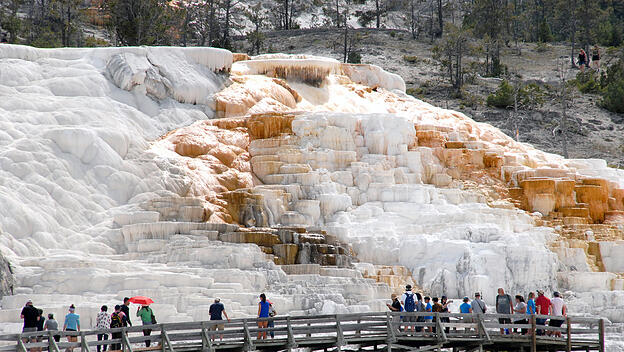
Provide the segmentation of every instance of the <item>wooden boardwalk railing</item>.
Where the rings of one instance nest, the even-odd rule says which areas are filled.
[[[16,334],[0,335],[0,352],[37,352],[46,350],[52,352],[68,351],[79,348],[81,352],[93,351],[99,346],[120,345],[123,352],[153,351],[172,352],[184,352],[251,351],[255,350],[278,351],[305,348],[312,350],[334,350],[339,352],[343,349],[383,349],[388,352],[395,350],[411,352],[450,349],[454,351],[605,351],[604,338],[604,320],[587,318],[559,317],[565,321],[561,328],[538,325],[538,319],[550,319],[552,316],[528,315],[510,315],[488,314],[484,315],[441,313],[407,313],[373,312],[367,313],[312,316],[280,316],[268,319],[238,319],[226,322],[224,330],[214,331],[215,324],[224,323],[212,321],[158,324],[149,326],[152,331],[152,336],[143,336],[144,326],[75,332],[63,331],[48,331]],[[116,339],[98,341],[96,335],[115,333]],[[271,320],[275,327],[259,328],[257,322]],[[67,342],[67,336],[76,336],[77,342]],[[267,339],[257,339],[259,333],[267,333]],[[145,341],[151,341],[153,347],[143,348]],[[511,323],[501,324],[498,319],[510,319]],[[53,335],[61,335],[61,342],[54,341]],[[432,316],[434,320],[425,322],[425,316]],[[507,329],[510,334],[501,334],[500,329]],[[555,333],[561,333],[561,337],[554,337]],[[517,324],[522,319],[526,319],[525,323]]]

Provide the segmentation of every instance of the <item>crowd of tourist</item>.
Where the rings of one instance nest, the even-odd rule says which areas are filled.
[[[561,327],[567,315],[567,307],[559,292],[554,292],[552,300],[546,297],[543,290],[537,290],[537,299],[534,292],[529,292],[526,299],[523,295],[518,294],[513,298],[505,292],[503,288],[499,288],[495,301],[496,303],[495,309],[497,314],[518,315],[518,318],[508,317],[499,318],[499,324],[517,324],[525,325],[530,323],[526,315],[551,316],[553,318],[536,318],[536,325],[545,326],[549,319],[548,325],[552,327]],[[392,303],[387,305],[390,310],[396,312],[427,312],[450,313],[449,305],[453,302],[445,296],[431,298],[427,296],[423,298],[420,293],[412,291],[412,285],[407,285],[404,292],[400,298],[395,294],[391,295]],[[463,302],[459,307],[458,313],[469,314],[486,314],[487,306],[482,299],[481,294],[476,292],[472,301],[467,296],[463,298]],[[402,322],[422,322],[429,323],[435,321],[433,316],[404,316]],[[501,328],[499,333],[504,334],[520,333],[524,335],[528,333],[528,329],[524,328],[512,330]],[[431,332],[433,328],[429,327],[424,331],[422,327],[406,324],[404,329],[409,332],[414,331],[418,332],[425,331]],[[561,331],[550,331],[546,334],[561,338]],[[537,328],[536,335],[545,335],[544,329]],[[440,322],[449,322],[449,317],[441,317]],[[470,322],[470,319],[464,319],[465,322]]]
[[[548,320],[551,327],[561,327],[567,313],[567,307],[557,291],[553,293],[554,298],[548,299],[542,290],[537,290],[537,299],[532,291],[526,297],[518,294],[513,298],[500,287],[496,299],[496,313],[501,314],[518,315],[517,319],[510,317],[499,318],[499,324],[528,324],[527,315],[553,316],[550,319],[536,318],[536,324],[544,326]],[[392,303],[386,305],[390,310],[396,312],[417,312],[450,313],[449,305],[453,302],[445,296],[437,297],[423,297],[420,293],[412,291],[411,285],[407,285],[402,296],[391,294]],[[108,340],[109,336],[105,330],[116,328],[132,326],[130,315],[130,298],[126,297],[121,305],[115,305],[112,313],[108,313],[108,306],[103,305],[96,317],[97,341]],[[59,331],[59,324],[54,318],[54,314],[48,314],[45,320],[43,310],[34,307],[32,300],[28,300],[21,312],[21,318],[24,322],[23,332],[51,331],[55,341],[60,342],[60,335],[53,333]],[[216,298],[209,309],[210,320],[214,322],[209,328],[214,331],[224,331],[225,321],[230,319],[220,298]],[[463,302],[459,307],[459,313],[468,314],[484,314],[488,312],[487,306],[482,299],[481,294],[476,292],[472,301],[467,297],[463,297]],[[135,316],[141,319],[144,336],[150,336],[151,330],[148,326],[157,323],[154,313],[146,302],[138,307]],[[80,316],[75,313],[75,306],[71,304],[64,318],[62,331],[81,331]],[[257,317],[262,318],[270,318],[276,316],[276,310],[263,292],[259,297]],[[434,314],[423,316],[409,316],[400,317],[401,321],[407,323],[423,322],[427,323],[436,322]],[[404,328],[405,332],[433,332],[434,328],[429,326],[424,329],[416,324],[405,324]],[[501,334],[528,333],[525,327],[518,329],[500,329]],[[266,329],[274,326],[272,319],[258,320],[258,327]],[[258,332],[257,339],[267,339],[267,330]],[[111,339],[122,339],[122,332],[112,332]],[[121,343],[110,344],[110,350],[121,350]],[[97,345],[97,352],[107,351],[107,344]],[[68,342],[77,342],[77,336],[71,335],[67,337]],[[548,334],[560,337],[561,333],[556,330]],[[440,322],[450,322],[449,317],[441,317]],[[544,329],[537,329],[537,335],[544,335]],[[150,340],[145,340],[145,346],[150,347]],[[40,352],[40,349],[31,349],[31,352]],[[471,322],[470,318],[465,318],[463,322]],[[274,332],[270,331],[269,336],[274,338]],[[72,352],[73,348],[68,348],[65,352]],[[211,334],[211,340],[215,340],[216,336]],[[31,338],[31,342],[37,341],[37,338]],[[224,339],[221,333],[220,340]]]
[[[96,335],[98,341],[108,340],[109,336],[104,330],[132,326],[130,315],[130,298],[125,297],[121,305],[115,305],[113,313],[109,313],[106,305],[101,306],[100,311],[96,317],[95,329],[102,331]],[[43,315],[43,310],[33,306],[32,300],[28,300],[21,312],[20,316],[23,321],[23,327],[22,332],[51,331],[55,341],[60,342],[60,335],[53,333],[59,331],[59,325],[52,314],[48,314],[47,321]],[[216,298],[209,309],[210,320],[216,322],[209,327],[214,331],[222,331],[225,327],[224,317],[229,323],[230,319],[220,298]],[[81,331],[80,316],[75,313],[75,307],[72,303],[66,316],[65,316],[62,331]],[[154,313],[148,304],[141,304],[136,310],[136,317],[140,318],[143,326],[148,326],[157,323]],[[263,292],[259,297],[258,318],[268,318],[277,315],[272,302],[268,301],[266,296]],[[257,322],[259,328],[274,327],[274,323],[271,319]],[[114,332],[110,334],[112,339],[121,339],[122,332]],[[97,345],[97,352],[107,351],[107,344]],[[121,344],[115,343],[110,345],[110,350],[121,350]],[[267,331],[258,333],[258,339],[267,339]],[[77,342],[77,336],[71,336],[66,337],[68,342]],[[144,336],[151,336],[151,329],[145,328],[143,332]],[[42,338],[30,338],[26,341],[35,342],[40,341]],[[145,340],[145,346],[149,348],[151,344],[151,340]],[[30,349],[31,352],[41,352],[41,349]],[[274,332],[270,332],[269,336],[274,339]],[[65,352],[71,352],[74,348],[68,348]],[[211,339],[215,341],[215,335],[211,335]],[[223,334],[219,338],[223,340]]]

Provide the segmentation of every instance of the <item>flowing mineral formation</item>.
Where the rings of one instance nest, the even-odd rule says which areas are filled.
[[[3,44],[0,48],[0,217],[0,250],[11,266],[3,265],[3,292],[0,331],[19,331],[19,310],[28,297],[47,312],[62,313],[70,302],[76,304],[86,326],[93,326],[97,307],[137,294],[151,296],[160,322],[208,319],[208,306],[218,295],[235,317],[255,315],[257,294],[265,291],[281,313],[306,314],[383,310],[390,294],[410,282],[429,294],[459,297],[481,290],[492,305],[496,286],[521,294],[538,288],[563,291],[573,315],[602,315],[611,320],[609,351],[624,351],[621,335],[624,317],[624,170],[609,168],[603,160],[568,160],[517,142],[490,125],[475,122],[459,112],[441,109],[406,95],[403,79],[376,66],[343,64],[328,58],[280,54],[251,57],[211,48],[36,49]]]

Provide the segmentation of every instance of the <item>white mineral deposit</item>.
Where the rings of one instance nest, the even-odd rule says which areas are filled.
[[[204,320],[215,297],[221,297],[232,318],[255,315],[257,294],[264,291],[282,314],[314,314],[384,310],[389,296],[408,281],[430,295],[457,297],[483,291],[487,304],[493,304],[497,286],[521,295],[537,289],[563,292],[571,314],[609,318],[609,352],[624,351],[621,335],[624,322],[624,170],[609,168],[603,160],[568,160],[515,141],[492,126],[476,122],[459,112],[441,109],[406,95],[403,79],[376,66],[343,64],[333,59],[300,55],[263,55],[234,63],[230,51],[210,48],[152,48],[42,49],[4,44],[0,48],[0,251],[10,262],[16,280],[12,294],[1,298],[0,333],[21,331],[20,310],[28,297],[46,312],[60,314],[73,302],[85,327],[92,327],[100,305],[113,305],[125,296],[150,295],[160,322]]]

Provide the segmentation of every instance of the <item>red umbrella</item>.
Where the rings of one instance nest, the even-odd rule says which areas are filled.
[[[149,305],[155,302],[150,298],[143,296],[134,296],[136,297],[132,297],[128,300],[132,303],[144,305]]]

